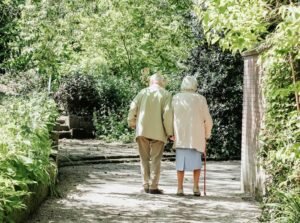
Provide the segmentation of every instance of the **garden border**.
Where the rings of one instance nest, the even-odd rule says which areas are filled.
[[[24,204],[27,206],[23,209],[17,209],[11,212],[10,216],[9,217],[13,222],[18,223],[24,223],[24,222],[31,214],[35,213],[36,209],[38,209],[38,208],[48,196],[50,191],[50,186],[45,184],[35,184],[37,185],[33,185],[30,189],[30,194],[24,198]],[[50,174],[51,179],[49,179],[53,182],[56,182],[57,176],[58,171],[57,170],[58,167],[56,161],[52,160],[50,161],[51,165]]]

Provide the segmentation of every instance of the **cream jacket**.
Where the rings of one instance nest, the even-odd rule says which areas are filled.
[[[174,129],[175,139],[174,148],[184,148],[195,149],[200,152],[204,152],[206,141],[206,139],[210,138],[211,134],[212,124],[213,126],[212,120],[205,97],[197,93],[190,91],[184,91],[177,94],[173,97],[172,105],[174,113]]]
[[[173,135],[173,117],[171,105],[172,100],[171,98],[171,94],[163,88],[158,85],[153,85],[140,91],[131,103],[127,121],[129,126],[136,129],[136,137],[141,136],[151,139],[160,140],[158,141],[166,142],[168,137]]]

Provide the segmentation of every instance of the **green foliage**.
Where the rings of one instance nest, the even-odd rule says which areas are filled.
[[[118,140],[126,142],[132,141],[134,132],[128,128],[127,121],[127,116],[130,102],[137,92],[139,88],[136,83],[132,82],[127,78],[121,79],[113,76],[105,78],[107,80],[99,80],[97,83],[97,87],[100,99],[99,107],[94,114],[94,123],[96,130],[96,134],[98,138],[101,138],[109,141],[114,140]]]
[[[266,1],[258,0],[242,0],[237,3],[235,0],[230,0],[222,1],[214,0],[212,1],[200,1],[201,3],[195,7],[195,11],[201,19],[202,25],[208,41],[213,44],[219,42],[220,46],[226,49],[230,49],[234,52],[253,48],[261,39],[261,34],[267,32],[268,24],[265,20],[267,16],[267,5]]]
[[[290,208],[288,203],[282,203],[282,198],[281,193],[285,193],[286,197],[295,196],[295,199],[299,201],[300,196],[299,192],[300,184],[300,131],[299,112],[295,111],[294,95],[293,91],[288,90],[292,80],[288,77],[290,70],[287,63],[281,63],[279,64],[274,64],[274,66],[268,70],[269,72],[264,81],[265,86],[266,104],[267,110],[265,116],[265,126],[261,131],[261,154],[264,159],[262,164],[270,177],[267,182],[268,196],[264,198],[264,204],[275,203],[282,204],[279,206],[265,205],[263,219],[267,221],[275,219],[278,219],[277,222],[294,222],[292,221],[281,221],[280,219],[288,218],[287,213],[281,210]],[[299,209],[297,215],[300,214]]]
[[[11,50],[9,46],[9,43],[17,39],[17,34],[18,34],[16,25],[18,17],[19,17],[20,11],[18,6],[25,1],[23,0],[7,0],[5,1],[1,1],[0,4],[0,34],[1,38],[0,39],[0,75],[5,72],[4,71],[3,66],[1,65],[3,61],[10,57]]]
[[[300,198],[299,194],[300,192],[299,190],[295,192],[294,191],[288,193],[280,191],[276,191],[276,197],[280,199],[278,203],[273,203],[268,205],[271,209],[275,209],[277,211],[275,211],[270,214],[274,214],[274,216],[272,216],[273,222],[284,223],[291,223],[300,222],[300,214],[299,216],[300,208]]]
[[[8,73],[2,74],[0,80],[0,84],[3,84],[7,86],[9,92],[5,93],[13,94],[26,95],[31,93],[32,92],[42,92],[46,90],[47,89],[46,84],[47,81],[41,76],[37,75],[37,73],[33,70],[29,70],[25,72],[12,73]]]
[[[195,7],[206,33],[206,37],[210,43],[218,42],[225,49],[229,49],[234,52],[247,50],[258,46],[263,52],[260,57],[260,63],[264,72],[263,88],[265,97],[266,106],[263,129],[261,131],[261,151],[260,155],[263,159],[262,164],[269,177],[267,183],[267,195],[264,199],[264,209],[262,220],[270,222],[298,222],[300,214],[299,205],[299,175],[300,138],[299,113],[299,96],[300,92],[299,83],[299,75],[300,41],[299,37],[300,23],[300,7],[297,1],[262,1],[258,0],[248,1],[244,0],[237,2],[232,0],[220,1],[204,1]],[[274,203],[278,205],[268,205]]]
[[[90,1],[64,1],[27,1],[21,8],[21,17],[18,21],[19,38],[10,44],[14,56],[12,59],[8,58],[6,69],[11,70],[25,70],[34,69],[39,74],[46,78],[50,76],[54,78],[77,70],[98,75],[103,73],[138,78],[142,69],[149,67],[153,71],[158,70],[171,73],[180,71],[184,68],[181,63],[188,55],[194,41],[190,29],[184,21],[189,12],[191,4],[189,0],[179,1],[170,0],[158,1],[154,0],[150,1],[132,0],[124,1],[112,0],[106,1],[102,0]]]
[[[0,105],[0,133],[1,137],[0,142],[0,222],[9,222],[8,217],[12,211],[18,208],[24,208],[23,199],[29,192],[30,185],[38,183],[51,184],[50,179],[49,172],[50,167],[49,156],[51,148],[51,143],[49,133],[53,126],[57,116],[55,103],[42,94],[30,95],[30,98],[8,98],[3,100]]]
[[[96,82],[97,88],[100,98],[100,109],[103,114],[107,114],[108,113],[116,110],[120,108],[121,107],[127,107],[129,102],[137,91],[138,87],[136,83],[132,82],[130,79],[126,78],[122,78],[111,76],[104,79],[100,79]]]
[[[195,6],[195,10],[200,19],[208,41],[212,44],[218,42],[222,48],[232,50],[233,52],[242,51],[260,46],[271,47],[268,51],[268,56],[276,57],[283,54],[290,53],[296,53],[296,58],[300,58],[299,46],[300,12],[300,8],[297,4],[298,1],[277,1],[271,0],[267,1],[257,0],[242,0],[237,3],[233,0],[219,1],[220,0],[208,1],[203,0]]]
[[[127,117],[128,109],[124,108],[121,108],[116,111],[112,112],[110,112],[107,114],[102,115],[100,110],[94,113],[94,123],[96,130],[96,136],[101,139],[103,139],[107,141],[116,141],[114,140],[125,142],[132,142],[132,141],[134,137],[134,132],[128,128],[127,119]]]

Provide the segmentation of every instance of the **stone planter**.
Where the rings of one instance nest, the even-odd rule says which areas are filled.
[[[93,123],[92,116],[84,116],[70,115],[68,116],[69,118],[69,127],[72,131],[72,138],[82,139],[87,138],[94,138],[94,133],[95,129]]]
[[[87,131],[93,131],[94,129],[92,118],[92,116],[85,116],[69,115],[69,128],[72,129],[83,129]]]
[[[59,139],[66,138],[84,139],[89,138],[94,138],[95,136],[94,131],[95,133],[95,129],[93,125],[93,118],[92,116],[88,116],[68,115],[67,116],[63,115],[65,116],[60,116],[57,120],[58,125],[55,132],[56,133],[58,134]]]

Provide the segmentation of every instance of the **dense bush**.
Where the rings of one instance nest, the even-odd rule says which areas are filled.
[[[61,84],[58,90],[55,94],[54,97],[58,104],[62,105],[64,109],[68,114],[85,115],[92,115],[94,110],[98,108],[101,103],[99,95],[96,85],[96,79],[91,75],[84,74],[77,72],[78,73],[73,73],[69,75],[62,79]]]
[[[264,199],[263,213],[262,220],[266,221],[287,222],[300,222],[300,118],[299,111],[296,111],[294,102],[295,96],[291,79],[287,78],[290,72],[289,66],[282,61],[275,64],[276,66],[269,67],[264,80],[266,100],[265,125],[261,132],[260,136],[262,145],[260,154],[263,158],[263,166],[266,171],[268,176],[266,184],[267,188],[267,195]]]
[[[9,45],[9,43],[16,40],[17,38],[18,33],[16,23],[17,25],[17,20],[20,16],[20,12],[19,5],[23,3],[25,1],[23,0],[10,0],[8,1],[0,1],[0,37],[1,35],[0,42],[0,75],[5,72],[4,71],[5,66],[6,65],[1,63],[3,62],[11,56],[11,49]]]
[[[127,123],[127,116],[130,102],[133,98],[137,92],[139,88],[136,83],[132,82],[128,79],[111,76],[104,79],[99,80],[97,83],[97,88],[99,93],[100,99],[100,103],[99,107],[94,114],[94,123],[96,130],[96,135],[100,138],[107,140],[119,140],[127,142],[133,140],[133,131],[128,128]]]
[[[134,87],[134,83],[131,83],[130,80],[126,80],[126,78],[111,76],[107,76],[109,77],[103,77],[96,82],[97,90],[100,97],[99,105],[100,104],[98,111],[99,109],[103,114],[111,112],[109,111],[114,111],[120,109],[120,107],[126,107],[128,106],[128,102],[137,90],[135,85]]]
[[[30,99],[25,97],[15,98],[8,98],[3,100],[0,105],[0,159],[0,222],[9,222],[8,217],[14,209],[24,207],[23,198],[30,193],[29,190],[30,185],[38,183],[51,184],[50,175],[51,165],[49,161],[49,156],[51,149],[51,142],[49,133],[53,127],[57,116],[56,105],[53,100],[49,100],[46,95],[38,94],[30,95]]]

